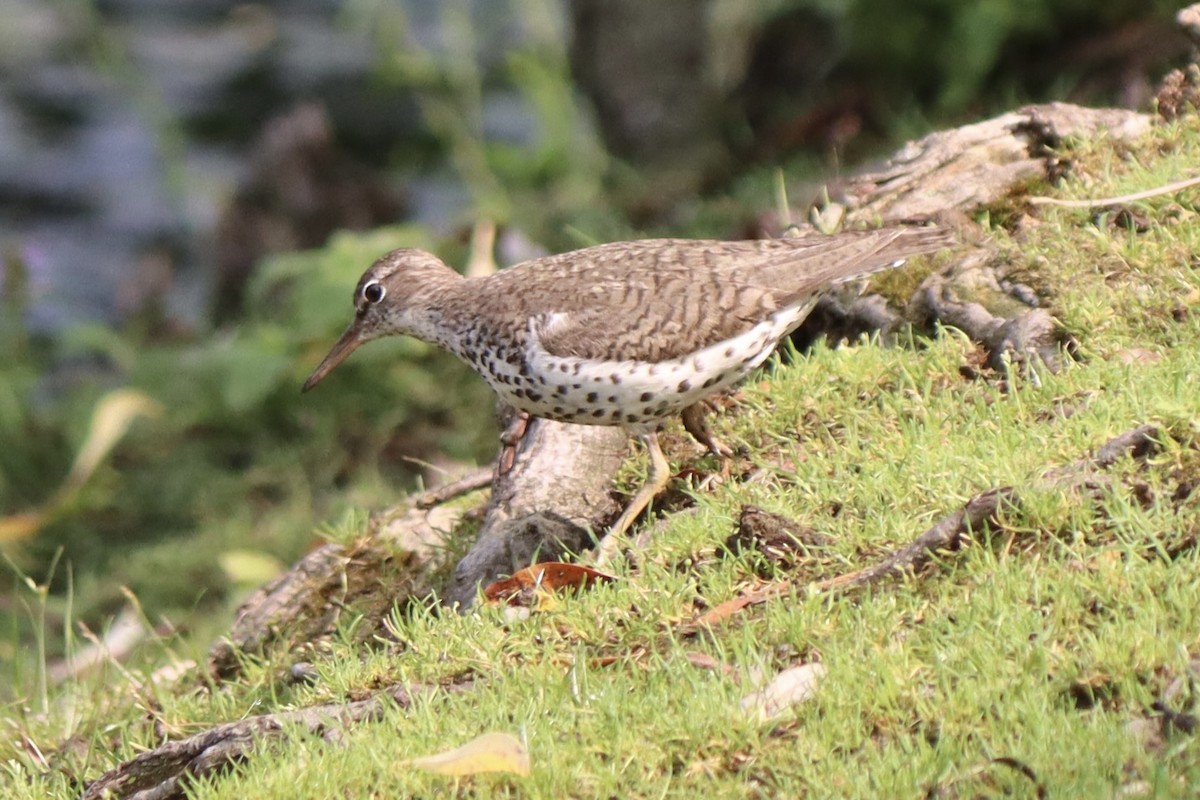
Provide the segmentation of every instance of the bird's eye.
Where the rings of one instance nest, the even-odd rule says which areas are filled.
[[[384,288],[379,281],[371,281],[364,286],[362,290],[362,297],[369,303],[376,304],[382,301],[386,293]]]

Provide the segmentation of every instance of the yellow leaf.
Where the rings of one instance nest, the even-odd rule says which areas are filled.
[[[134,419],[140,416],[156,417],[162,414],[162,406],[141,391],[130,389],[113,390],[101,398],[93,412],[87,435],[60,493],[67,494],[82,486],[119,440],[125,435]]]
[[[93,412],[87,434],[68,475],[55,493],[40,509],[0,518],[0,542],[13,541],[33,536],[63,509],[125,433],[137,416],[160,416],[163,408],[147,395],[137,390],[122,389],[109,392],[101,398]]]
[[[409,760],[404,763],[412,767],[443,775],[459,776],[490,772],[505,772],[525,776],[530,774],[530,762],[528,753],[521,741],[511,734],[500,732],[488,732],[457,748],[432,755]]]
[[[221,569],[232,582],[244,585],[259,585],[272,579],[284,571],[285,567],[277,558],[261,551],[246,549],[231,549],[220,554],[218,559]]]

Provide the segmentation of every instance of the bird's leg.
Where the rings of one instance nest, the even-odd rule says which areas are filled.
[[[639,435],[651,460],[646,481],[630,501],[598,546],[594,562],[597,567],[602,566],[616,554],[620,546],[622,538],[636,519],[662,489],[666,487],[671,475],[670,466],[658,442],[657,432],[653,431]]]
[[[497,475],[504,475],[514,466],[517,446],[525,435],[530,419],[529,414],[523,411],[512,409],[513,413],[499,438],[501,447],[497,463]]]
[[[718,439],[710,430],[705,419],[706,411],[700,401],[682,410],[681,417],[685,430],[698,442],[705,447],[713,454],[724,459],[733,455],[733,450]]]
[[[706,422],[707,409],[703,400],[684,409],[681,414],[682,421],[685,428],[692,437],[720,459],[719,482],[728,482],[730,475],[730,460],[734,451],[712,433]],[[719,475],[709,475],[702,483],[700,488],[705,488],[716,479]]]

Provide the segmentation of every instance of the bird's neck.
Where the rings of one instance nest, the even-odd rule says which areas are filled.
[[[445,266],[436,269],[432,268],[420,276],[414,276],[410,291],[402,308],[395,313],[392,323],[396,332],[406,334],[441,347],[464,359],[471,348],[470,333],[477,325],[477,312],[481,299],[475,286],[479,279],[468,279]]]

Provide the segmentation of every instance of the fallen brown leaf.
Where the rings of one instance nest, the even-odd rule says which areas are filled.
[[[611,582],[615,577],[582,565],[559,562],[544,562],[522,569],[508,578],[491,583],[484,590],[485,598],[492,603],[506,602],[515,605],[527,605],[538,590],[552,592],[568,589],[588,589],[598,581]]]

